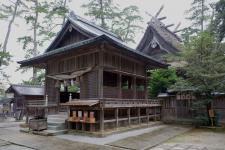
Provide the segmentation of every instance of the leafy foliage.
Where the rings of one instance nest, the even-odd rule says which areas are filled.
[[[204,124],[205,125],[209,123],[208,109],[211,109],[211,103],[213,99],[213,93],[218,92],[224,92],[225,90],[225,50],[222,45],[218,45],[215,37],[211,33],[207,32],[202,32],[191,38],[190,43],[186,44],[184,51],[180,55],[180,59],[186,62],[186,65],[182,68],[186,74],[185,73],[186,77],[185,82],[189,84],[175,83],[181,86],[174,86],[179,91],[180,87],[190,89],[190,84],[192,90],[198,91],[201,98],[193,104],[193,109],[195,112],[195,116],[196,124],[200,125]]]
[[[107,22],[111,22],[114,18],[119,16],[118,9],[119,11],[118,5],[117,7],[114,3],[113,5],[113,0],[89,0],[89,3],[81,5],[83,6],[81,7],[87,8],[87,12],[84,14],[86,15],[94,18],[100,26],[106,29],[109,29],[109,24],[107,24]]]
[[[187,11],[187,12],[189,15],[190,16],[186,18],[192,21],[192,26],[195,26],[193,27],[199,30],[202,31],[204,30],[204,22],[208,20],[209,20],[210,16],[208,12],[209,10],[209,8],[207,4],[206,5],[206,0],[193,0],[191,4],[191,8],[188,10]]]
[[[89,0],[89,3],[83,5],[84,8],[87,8],[87,12],[84,14],[86,15],[94,18],[97,24],[98,24],[104,28],[118,35],[123,40],[128,43],[128,42],[135,43],[134,38],[136,33],[142,30],[142,27],[137,24],[141,22],[144,20],[143,19],[139,14],[139,8],[136,6],[129,6],[123,9],[120,8],[119,5],[114,4],[112,0]]]
[[[28,85],[45,85],[45,72],[42,70],[38,70],[37,74],[37,78],[33,79],[35,78],[30,78],[29,80],[25,81],[23,81],[23,84]]]
[[[120,14],[117,19],[116,17],[112,22],[111,31],[113,32],[122,38],[122,40],[128,43],[129,42],[135,43],[134,38],[135,38],[135,34],[143,29],[141,26],[137,25],[138,23],[143,22],[143,18],[142,17],[137,14],[139,14],[139,10],[137,6],[130,6],[125,8],[118,14]]]
[[[177,81],[178,77],[177,77],[175,69],[169,68],[171,69],[159,69],[153,70],[151,71],[150,80],[148,87],[149,91],[149,96],[151,97],[155,97],[161,92],[166,92],[168,87],[169,87],[175,83]]]
[[[218,37],[218,41],[220,42],[224,39],[225,35],[225,27],[224,29],[225,23],[225,0],[220,0],[220,1],[216,3],[215,12],[216,10],[215,20],[213,25],[215,26]]]

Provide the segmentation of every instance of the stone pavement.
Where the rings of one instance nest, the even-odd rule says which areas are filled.
[[[138,136],[143,134],[152,132],[156,130],[160,130],[169,126],[166,125],[157,125],[159,126],[155,126],[147,128],[137,129],[120,133],[109,135],[105,137],[91,137],[83,135],[81,135],[67,134],[55,136],[61,139],[66,139],[71,141],[82,142],[87,143],[100,145],[104,145],[117,141],[122,140],[127,138],[132,137]]]
[[[13,123],[8,125],[4,123],[0,123],[0,150],[59,150],[117,150],[121,149],[142,150],[142,149],[147,150],[225,150],[225,132],[222,133],[209,130],[196,129],[192,129],[188,127],[169,125],[161,125],[148,128],[134,130],[101,138],[80,136],[78,135],[65,135],[62,137],[50,137],[27,134],[19,132],[19,128],[17,123]]]
[[[151,149],[149,150],[223,150],[225,149],[215,148],[208,148],[204,146],[189,145],[179,144],[163,144],[159,146]]]
[[[157,130],[155,130],[152,132],[147,132],[143,134],[137,136],[131,137],[126,138],[122,140],[120,140],[110,143],[106,144],[115,147],[123,148],[127,149],[140,150],[145,150],[145,149],[153,147],[162,143],[166,141],[171,138],[189,131],[191,128],[190,127],[174,126],[169,125],[165,125],[165,127]]]

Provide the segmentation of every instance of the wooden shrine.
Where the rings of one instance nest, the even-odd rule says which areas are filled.
[[[135,50],[129,47],[116,35],[72,13],[71,13],[55,39],[46,50],[44,54],[38,56],[24,61],[20,61],[21,67],[31,66],[44,69],[46,70],[46,74],[45,93],[48,97],[48,103],[55,107],[48,106],[48,113],[53,114],[67,110],[64,108],[69,108],[67,121],[71,129],[98,131],[115,127],[124,126],[146,122],[160,118],[160,110],[161,104],[156,100],[152,100],[148,99],[147,85],[148,79],[146,70],[157,68],[166,68],[167,64],[161,62],[141,52]],[[73,93],[69,91],[71,85],[76,86],[78,90]]]

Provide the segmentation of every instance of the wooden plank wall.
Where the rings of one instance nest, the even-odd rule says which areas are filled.
[[[80,33],[74,29],[73,28],[70,32],[68,29],[67,34],[66,32],[64,36],[62,40],[61,38],[60,44],[59,42],[58,45],[55,47],[58,48],[71,44],[82,41],[88,39],[88,37]]]

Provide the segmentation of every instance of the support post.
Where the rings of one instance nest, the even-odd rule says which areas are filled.
[[[103,43],[100,48],[99,53],[99,59],[98,74],[98,95],[99,99],[102,99],[103,97],[103,66],[104,64],[103,59],[104,55],[103,57],[104,47],[104,43]]]
[[[26,124],[28,124],[29,120],[28,108],[26,106]]]
[[[115,110],[115,114],[116,124],[116,128],[118,128],[119,124],[118,111],[119,111],[117,107]]]
[[[148,99],[148,88],[147,90],[148,84],[148,76],[146,71],[145,76],[145,99]]]
[[[138,122],[140,125],[141,121],[140,108],[138,108]]]
[[[154,121],[158,120],[157,119],[156,115],[156,111],[157,107],[155,107],[154,110]]]
[[[136,99],[137,88],[136,87],[136,75],[133,79],[133,83],[134,89],[133,88],[134,93],[133,98]]]
[[[130,127],[131,123],[130,110],[132,109],[128,108],[127,112],[128,118],[128,124]]]
[[[147,121],[147,124],[149,124],[149,108],[146,108]]]
[[[121,80],[122,76],[121,73],[119,73],[118,78],[118,90],[119,90],[118,94],[118,98],[122,98],[122,87],[121,89],[122,85],[122,78]]]
[[[101,108],[100,113],[100,131],[103,132],[104,130],[104,110],[105,109]]]

